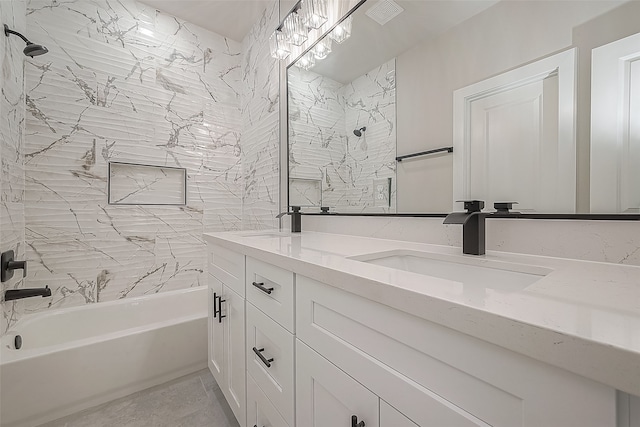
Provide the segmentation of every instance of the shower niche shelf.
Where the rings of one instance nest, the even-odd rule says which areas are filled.
[[[113,205],[149,205],[172,206],[185,206],[187,201],[187,173],[186,168],[182,168],[122,162],[108,162],[108,204]]]

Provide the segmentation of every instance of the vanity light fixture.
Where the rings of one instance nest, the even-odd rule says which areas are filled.
[[[303,0],[302,5],[303,16],[304,24],[308,27],[314,29],[319,29],[327,22],[328,18],[327,9],[327,5],[326,0]]]
[[[269,41],[270,45],[270,52],[272,57],[281,60],[285,59],[289,56],[290,52],[290,46],[287,40],[286,36],[284,32],[280,30],[276,30],[270,37]]]
[[[335,27],[330,34],[330,36],[336,43],[340,44],[350,37],[352,25],[353,16],[351,15],[348,17]]]
[[[303,23],[302,17],[298,10],[291,13],[285,18],[284,25],[284,31],[287,37],[287,41],[291,44],[296,46],[300,46],[306,42],[308,38],[308,29]]]
[[[320,60],[325,59],[331,52],[331,48],[332,42],[331,38],[326,37],[318,42],[313,50],[313,54],[316,60]]]
[[[315,58],[313,54],[309,53],[308,53],[303,56],[303,57],[296,61],[294,65],[302,69],[307,71],[312,68],[315,64]]]

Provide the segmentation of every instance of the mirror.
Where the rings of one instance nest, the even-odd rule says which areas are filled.
[[[640,1],[587,0],[511,1],[379,1],[368,0],[349,15],[350,37],[338,44],[328,35],[287,68],[288,90],[289,162],[289,205],[300,205],[312,212],[324,205],[339,213],[445,213],[463,208],[454,200],[469,197],[492,201],[520,201],[517,211],[546,213],[589,213],[593,192],[613,192],[618,190],[591,178],[591,56],[594,49],[640,32]],[[598,213],[638,212],[633,209],[620,210],[613,205],[598,208]],[[332,51],[322,60],[315,58],[315,50],[322,43]],[[396,157],[426,152],[430,153],[396,161]],[[479,149],[476,140],[490,141]],[[615,165],[606,172],[616,175]],[[306,63],[309,58],[316,59],[312,66]],[[458,184],[462,176],[469,185]]]

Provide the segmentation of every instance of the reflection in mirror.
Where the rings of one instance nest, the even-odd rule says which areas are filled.
[[[511,192],[542,180],[542,190],[527,191],[538,199],[523,200],[523,204],[534,206],[523,211],[588,213],[593,190],[615,192],[616,188],[590,183],[591,53],[593,49],[640,32],[640,2],[607,0],[543,1],[394,1],[402,11],[383,24],[375,21],[377,1],[366,1],[352,15],[351,36],[341,44],[333,42],[329,56],[302,70],[294,65],[288,68],[289,94],[290,179],[316,179],[315,186],[293,181],[289,204],[333,206],[332,211],[353,212],[443,213],[461,209],[454,202],[454,181],[463,175],[453,158],[460,153],[442,152],[395,162],[395,157],[454,145],[454,93],[458,91],[575,49],[576,59],[572,73],[546,73],[539,93],[545,95],[527,107],[532,117],[543,118],[538,122],[524,117],[522,122],[541,130],[534,139],[525,128],[510,122],[509,101],[502,106],[504,112],[490,126],[510,126],[516,130],[500,140],[498,145],[509,147],[499,165],[489,165],[482,156],[464,160],[470,168],[483,168],[492,182],[509,181],[501,190],[500,198],[519,201]],[[391,146],[370,151],[376,124],[385,122],[365,108],[347,127],[348,106],[345,96],[323,87],[332,81],[335,90],[365,77],[374,83],[377,66],[395,63],[393,125],[386,140]],[[567,118],[560,79],[573,75],[573,118]],[[527,173],[528,182],[519,180],[528,156],[538,164],[536,173]],[[556,158],[530,145],[561,147]],[[365,141],[352,132],[366,126]],[[391,99],[386,97],[384,118],[391,112]],[[606,206],[598,212],[619,212],[615,206]],[[371,93],[351,98],[365,103]],[[549,141],[550,129],[554,129],[558,142]],[[474,197],[490,200],[492,195],[474,193]],[[552,191],[554,180],[563,192]],[[508,153],[518,153],[520,160],[511,159]],[[571,144],[559,144],[568,134]],[[306,194],[316,194],[313,201],[305,200]],[[536,102],[547,109],[540,115]],[[386,193],[390,204],[381,207]],[[375,166],[366,165],[367,160],[377,161]],[[345,109],[344,116],[336,113],[340,107]],[[614,165],[611,174],[620,173]]]

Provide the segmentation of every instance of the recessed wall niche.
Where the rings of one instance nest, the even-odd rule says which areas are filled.
[[[185,168],[118,162],[109,162],[108,181],[108,204],[113,205],[171,205],[182,206],[186,205],[187,197],[186,187],[187,183],[187,173]]]

